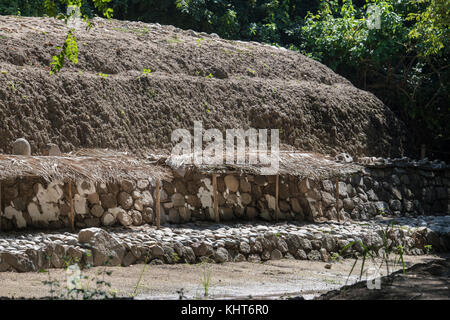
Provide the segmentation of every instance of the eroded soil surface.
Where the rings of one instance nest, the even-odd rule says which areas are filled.
[[[354,156],[400,156],[407,150],[404,126],[384,104],[372,94],[358,89],[323,65],[295,52],[258,43],[223,40],[214,35],[185,31],[169,26],[122,21],[94,19],[95,26],[91,31],[77,30],[79,64],[68,63],[58,75],[49,75],[51,56],[60,52],[56,47],[63,44],[68,29],[61,21],[48,18],[33,18],[0,16],[0,153],[10,153],[13,140],[23,137],[30,141],[33,154],[41,154],[43,147],[50,142],[58,144],[64,153],[81,148],[106,148],[132,151],[138,154],[157,149],[172,150],[171,133],[176,128],[193,129],[194,120],[202,121],[204,128],[218,128],[224,135],[227,128],[247,128],[280,129],[281,142],[301,150],[333,155],[344,151]]]

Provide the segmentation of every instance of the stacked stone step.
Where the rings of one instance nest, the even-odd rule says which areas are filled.
[[[164,227],[159,230],[149,225],[127,228],[91,228],[83,229],[77,233],[47,233],[3,233],[0,237],[0,271],[15,271],[22,272],[53,268],[63,268],[68,263],[77,263],[83,266],[91,265],[98,266],[105,264],[127,266],[140,263],[162,264],[210,262],[222,263],[227,262],[257,262],[280,259],[293,259],[329,262],[340,257],[353,257],[363,250],[361,242],[380,255],[386,246],[383,235],[387,233],[388,248],[396,248],[401,245],[406,255],[420,255],[430,251],[450,251],[450,216],[422,216],[418,218],[399,218],[394,226],[390,226],[391,220],[375,220],[366,222],[322,223],[276,223],[215,224],[205,222],[189,223],[176,227]],[[356,244],[342,252],[349,243]]]

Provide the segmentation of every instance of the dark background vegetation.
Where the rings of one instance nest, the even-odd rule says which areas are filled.
[[[450,160],[449,45],[449,20],[450,0],[358,0],[352,1],[320,0],[112,0],[107,5],[113,9],[113,17],[117,19],[130,20],[168,24],[185,29],[215,33],[224,38],[263,42],[281,46],[298,51],[323,63],[351,81],[356,86],[373,93],[392,109],[407,126],[412,140],[417,149],[411,156],[418,159],[420,145],[426,145],[426,156],[433,159]],[[17,0],[0,0],[0,15],[42,16],[47,14],[46,3],[55,2],[58,10],[65,13],[64,4],[69,1]],[[81,10],[89,16],[101,15],[95,8],[92,0],[85,0]],[[368,13],[368,6],[378,13],[380,28],[371,28],[368,23],[375,16]]]

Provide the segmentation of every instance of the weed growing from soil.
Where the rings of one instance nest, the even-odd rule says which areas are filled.
[[[208,113],[212,112],[211,111],[209,107],[209,104],[206,102],[204,102],[205,111]]]
[[[135,297],[138,293],[138,292],[141,282],[143,275],[148,265],[149,257],[149,255],[147,255],[144,261],[144,264],[139,275],[135,288],[132,294],[132,297]]]
[[[396,221],[392,221],[392,223],[387,225],[385,229],[381,230],[381,236],[383,243],[380,249],[378,250],[372,245],[365,244],[361,241],[353,241],[344,246],[340,252],[340,256],[349,248],[358,246],[361,252],[360,256],[356,255],[355,260],[349,273],[346,283],[351,275],[360,257],[362,260],[359,276],[359,281],[361,281],[365,268],[366,262],[369,258],[375,266],[376,264],[375,257],[380,255],[381,251],[382,263],[377,267],[380,271],[384,264],[386,268],[386,274],[388,277],[391,273],[391,269],[401,265],[403,274],[405,274],[405,264],[403,256],[404,254],[404,247],[401,245],[394,246],[388,235],[395,230],[394,226]]]
[[[73,29],[68,32],[65,42],[64,42],[63,46],[57,46],[56,49],[61,50],[59,54],[52,56],[52,61],[50,64],[51,69],[50,74],[54,74],[60,71],[64,65],[66,57],[71,63],[78,64],[78,47],[74,29]]]
[[[78,48],[77,39],[75,35],[75,29],[71,28],[68,32],[64,42],[62,46],[57,46],[56,48],[61,51],[56,55],[52,56],[52,60],[50,64],[50,75],[57,73],[61,70],[65,63],[66,59],[75,64],[78,64]],[[67,24],[70,19],[76,16],[77,10],[73,10],[69,13],[66,14],[58,12],[55,1],[44,1],[44,6],[47,12],[48,16],[62,20]],[[92,0],[95,8],[102,13],[105,18],[110,19],[112,18],[113,10],[107,6],[109,1],[103,0]],[[89,18],[86,14],[81,14],[80,18],[86,23],[86,29],[88,30],[92,29],[93,25]],[[76,1],[70,1],[70,6],[80,9],[84,2],[83,0]],[[67,4],[66,0],[60,0],[60,4]]]
[[[141,28],[137,30],[132,30],[132,31],[137,33],[139,35],[137,36],[142,36],[147,34],[151,31],[146,27],[142,27],[144,28]]]
[[[252,69],[248,68],[247,70],[249,74],[249,75],[254,76],[256,75],[256,71]]]
[[[340,256],[339,254],[335,252],[336,253],[333,253],[330,259],[334,262],[339,261],[340,257]]]
[[[138,76],[138,80],[139,79],[144,76],[150,76],[152,71],[151,70],[150,68],[146,69],[143,69],[142,73]]]
[[[210,288],[212,272],[210,268],[206,266],[208,265],[207,264],[203,264],[203,271],[201,281],[204,292],[204,297],[207,297],[209,294],[209,288]]]
[[[184,42],[177,36],[179,35],[175,35],[171,38],[167,39],[167,42],[170,44],[176,44]]]
[[[148,89],[147,88],[146,93],[149,98],[155,98],[157,95],[158,94],[156,90],[152,89]]]
[[[147,27],[141,28],[131,28],[119,27],[115,27],[111,30],[119,31],[127,33],[134,33],[138,35],[139,36],[141,36],[149,33],[150,31]]]

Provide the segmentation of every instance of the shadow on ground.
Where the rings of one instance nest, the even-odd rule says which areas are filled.
[[[316,298],[318,300],[426,300],[441,299],[450,300],[450,255],[441,255],[442,260],[431,259],[423,263],[414,265],[406,270],[405,275],[400,270],[388,276],[382,277],[380,289],[368,289],[367,282],[363,281],[349,286],[345,286],[338,290],[331,291]]]

